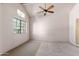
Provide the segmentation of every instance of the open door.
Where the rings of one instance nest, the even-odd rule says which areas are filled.
[[[79,44],[79,19],[76,19],[76,44]]]

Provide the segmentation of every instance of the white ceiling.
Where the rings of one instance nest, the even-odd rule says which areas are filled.
[[[54,7],[53,9],[55,13],[53,14],[61,13],[65,13],[63,14],[68,13],[69,13],[71,9],[72,9],[75,4],[73,3],[51,3],[55,6]],[[24,3],[25,7],[27,10],[30,16],[34,16],[41,15],[43,14],[38,14],[39,10],[40,11],[42,10],[38,7],[40,6],[44,7],[44,3],[25,3],[25,5]]]

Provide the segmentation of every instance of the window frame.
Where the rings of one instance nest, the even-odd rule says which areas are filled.
[[[14,24],[15,25],[14,28],[15,33],[20,34],[27,32],[26,31],[26,21],[25,21],[21,18],[17,17],[14,17],[13,21],[15,19],[16,20]],[[19,20],[19,25],[18,27],[17,24],[17,20]],[[17,29],[17,27],[21,28],[19,29]],[[23,26],[23,24],[24,24],[24,25]]]

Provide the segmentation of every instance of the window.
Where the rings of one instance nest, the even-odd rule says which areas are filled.
[[[20,11],[17,10],[18,16],[13,18],[13,24],[14,32],[18,34],[21,34],[26,32],[26,21],[24,21],[25,16],[21,16],[24,15],[25,15],[25,14],[21,12],[20,14]]]
[[[26,26],[26,22],[17,18],[15,18],[13,19],[14,23],[13,21],[14,27],[14,32],[18,34],[24,33],[25,31]]]
[[[20,17],[25,18],[25,14],[21,11],[18,9],[17,10],[18,17],[19,15]]]

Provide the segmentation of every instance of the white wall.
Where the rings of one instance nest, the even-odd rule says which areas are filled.
[[[76,19],[79,18],[79,4],[76,4],[72,10],[71,9],[70,16],[70,41],[71,43],[76,45]]]
[[[1,46],[2,50],[1,52],[0,50],[0,53],[4,53],[10,50],[11,49],[12,49],[25,42],[29,40],[29,29],[28,28],[30,27],[27,27],[27,30],[25,34],[15,34],[13,31],[13,24],[12,20],[15,15],[16,17],[17,7],[19,9],[26,14],[26,16],[25,20],[27,21],[27,25],[29,26],[28,15],[27,15],[25,10],[24,9],[21,4],[2,4],[2,14],[3,18],[1,19],[2,23],[1,21],[2,25],[2,38],[3,38],[1,42],[2,42],[2,48]],[[0,38],[0,40],[1,40],[1,39]]]
[[[1,7],[2,7],[0,3],[0,52],[2,51],[2,47],[1,49],[2,45],[1,43],[3,42],[1,42],[2,36],[2,28],[1,30],[2,27],[2,23],[1,25],[2,21],[2,17],[1,14],[2,16],[2,11]],[[2,53],[0,53],[0,54],[1,54]]]
[[[1,38],[1,3],[0,5],[0,40]]]
[[[45,18],[41,18],[37,19],[39,21],[35,21],[33,25],[33,39],[39,40],[52,41],[68,41],[69,37],[68,31],[69,33],[68,26],[68,20],[65,20],[69,17],[68,16],[60,18],[59,18],[61,16],[62,15],[57,15],[60,16],[58,17],[57,16],[53,15],[55,16],[46,16]],[[67,17],[67,18],[66,19],[66,17]]]
[[[49,14],[45,16],[41,15],[43,14],[42,12],[40,16],[40,14],[34,13],[35,17],[33,20],[33,24],[32,28],[33,26],[32,30],[33,28],[32,39],[37,40],[51,41],[69,41],[69,13],[74,4],[54,4],[55,7],[54,8],[55,13],[53,14]],[[42,11],[38,9],[38,4],[36,4],[35,6],[34,4],[33,11],[35,12],[37,12]]]

